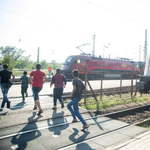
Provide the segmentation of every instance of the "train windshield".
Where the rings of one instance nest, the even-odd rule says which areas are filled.
[[[69,56],[66,60],[63,65],[69,65],[73,57],[74,56]]]

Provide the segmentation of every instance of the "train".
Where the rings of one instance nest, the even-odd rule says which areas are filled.
[[[104,79],[116,79],[121,77],[121,73],[123,79],[131,79],[131,73],[133,69],[134,77],[135,78],[138,76],[136,75],[141,75],[145,64],[144,62],[139,62],[133,61],[129,59],[125,58],[115,58],[117,59],[102,58],[101,56],[97,57],[93,57],[88,55],[70,55],[72,56],[68,56],[61,68],[61,73],[66,76],[66,78],[70,79],[74,78],[72,76],[72,70],[77,69],[79,70],[79,79],[80,77],[83,81],[85,78],[85,68],[87,64],[88,79],[92,80],[101,78],[102,75]]]

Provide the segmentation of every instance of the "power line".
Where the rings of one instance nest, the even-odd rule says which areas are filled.
[[[150,17],[147,16],[135,10],[124,5],[119,2],[118,2],[114,0],[113,0],[114,2],[119,4],[120,5],[133,11],[136,13],[141,15],[149,19],[150,19]]]
[[[22,16],[32,19],[34,19],[40,21],[40,22],[43,21],[47,23],[50,23],[55,24],[60,26],[60,25],[65,27],[67,27],[61,24],[56,23],[49,21],[37,18],[30,16],[19,13],[8,10],[1,8],[0,7],[1,10],[11,13]]]
[[[4,1],[11,4],[21,8],[24,8],[25,9],[33,12],[39,14],[43,16],[45,16],[58,20],[62,22],[62,20],[58,19],[55,18],[48,15],[43,14],[37,11],[32,10],[28,8],[21,6],[15,3],[9,2],[11,1],[3,0]]]
[[[116,12],[111,10],[99,5],[92,2],[88,0],[83,0],[93,5],[101,8],[115,14],[122,17],[134,22],[135,22],[143,26],[145,26],[149,28],[150,28],[150,26],[149,26],[137,21],[127,17]]]

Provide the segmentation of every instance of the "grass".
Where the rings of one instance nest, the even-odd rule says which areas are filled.
[[[30,74],[32,70],[21,70],[15,69],[11,71],[16,75],[22,76],[24,71],[27,71],[28,76]],[[41,71],[43,71],[47,76],[49,74],[47,69],[41,69]],[[35,70],[35,69],[34,68],[34,70]]]
[[[146,128],[150,128],[150,121],[148,121],[144,123],[138,126]]]
[[[79,104],[79,106],[80,106],[89,110],[104,109],[115,106],[125,104],[134,103],[132,102],[136,103],[139,102],[146,101],[150,100],[150,98],[148,94],[142,94],[142,98],[140,94],[141,93],[137,93],[135,98],[134,95],[131,99],[131,94],[129,93],[125,94],[122,94],[120,99],[120,95],[116,94],[107,96],[105,95],[102,96],[102,100],[100,100],[100,97],[97,97],[98,101],[97,103],[96,100],[92,97],[86,99],[86,105],[84,105],[84,99],[81,100]]]

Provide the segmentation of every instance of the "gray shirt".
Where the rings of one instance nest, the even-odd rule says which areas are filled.
[[[73,81],[73,85],[76,86],[76,89],[73,95],[73,98],[82,98],[82,93],[85,88],[85,85],[83,84],[82,80],[78,78],[74,78]]]

